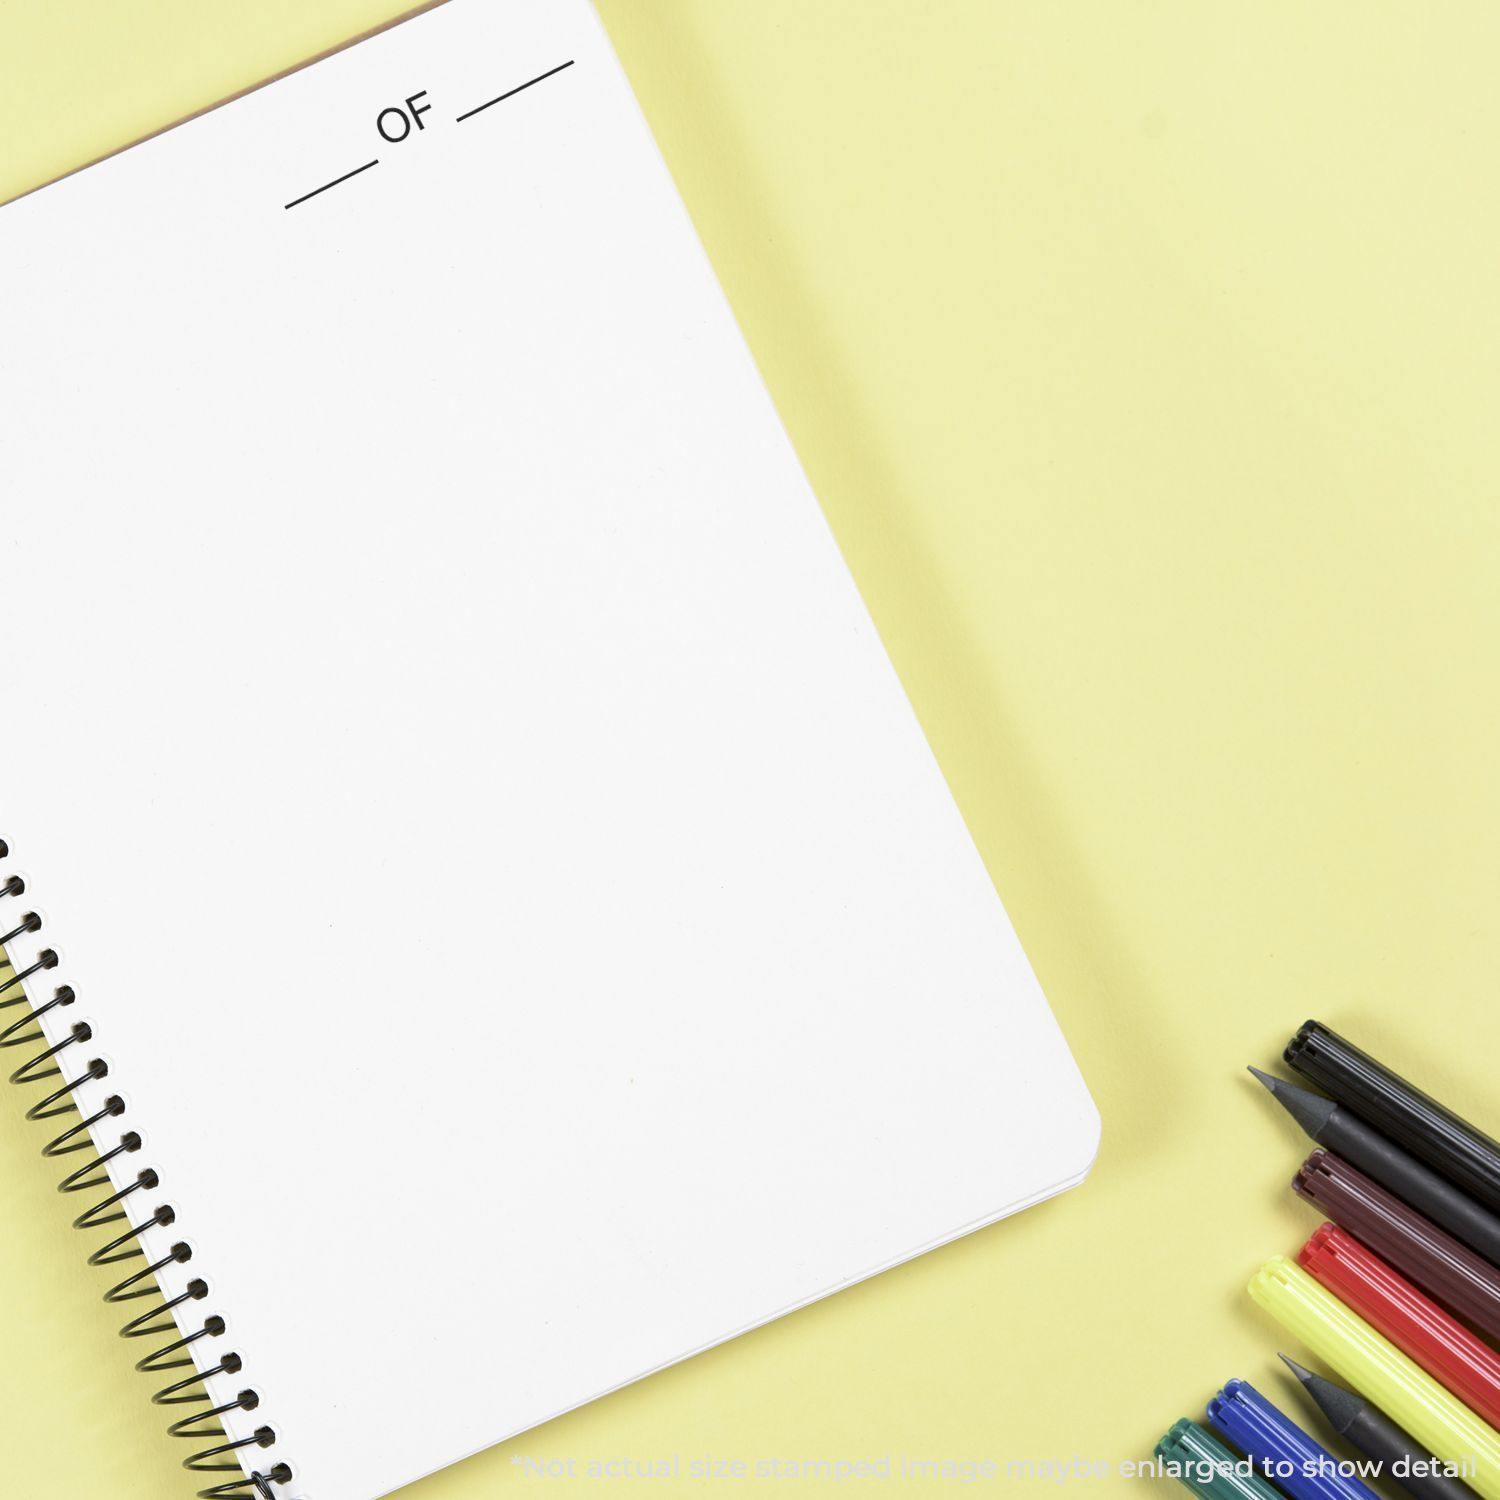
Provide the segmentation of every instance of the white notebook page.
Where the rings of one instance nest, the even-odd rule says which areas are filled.
[[[240,1350],[263,1406],[230,1422],[236,1437],[269,1422],[299,1500],[368,1500],[583,1401],[1071,1184],[1093,1159],[1098,1118],[798,465],[598,22],[583,0],[455,0],[0,211],[0,479],[9,745],[0,827],[46,926],[15,957],[51,943],[64,960],[32,996],[68,981],[112,1071],[83,1101],[122,1091],[146,1146],[117,1179],[153,1165],[179,1222],[148,1242],[193,1244],[169,1291],[202,1274],[228,1335],[203,1351]]]

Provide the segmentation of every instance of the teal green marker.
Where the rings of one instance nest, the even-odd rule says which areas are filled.
[[[1154,1453],[1163,1462],[1176,1466],[1170,1474],[1202,1500],[1282,1500],[1280,1493],[1269,1483],[1255,1474],[1236,1468],[1240,1461],[1235,1454],[1197,1423],[1185,1418],[1178,1421],[1156,1445]]]

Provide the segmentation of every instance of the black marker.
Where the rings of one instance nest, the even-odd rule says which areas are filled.
[[[1315,1020],[1306,1021],[1284,1051],[1285,1062],[1367,1122],[1494,1211],[1500,1212],[1500,1144],[1341,1036]]]
[[[1358,1451],[1382,1465],[1376,1477],[1390,1480],[1421,1500],[1475,1500],[1474,1492],[1460,1481],[1441,1472],[1442,1465],[1368,1401],[1358,1395],[1317,1376],[1282,1354],[1280,1358],[1291,1370],[1337,1434]]]
[[[1253,1067],[1248,1068],[1313,1140],[1350,1162],[1393,1194],[1495,1264],[1500,1267],[1500,1218],[1345,1108],[1331,1100]]]

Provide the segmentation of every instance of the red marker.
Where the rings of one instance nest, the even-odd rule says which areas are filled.
[[[1325,1223],[1315,1232],[1297,1256],[1300,1263],[1314,1278],[1387,1338],[1492,1426],[1500,1427],[1500,1355],[1467,1330],[1386,1263],[1333,1223]]]

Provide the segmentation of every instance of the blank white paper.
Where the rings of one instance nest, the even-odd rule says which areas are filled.
[[[647,1373],[1073,1183],[1093,1160],[1098,1118],[806,482],[599,24],[583,0],[456,0],[0,210],[0,484],[8,735],[1,830],[45,924],[14,956],[52,944],[63,962],[31,995],[70,982],[112,1073],[83,1102],[119,1091],[145,1147],[118,1175],[155,1165],[179,1221],[149,1245],[193,1244],[169,1291],[202,1274],[213,1290],[184,1320],[221,1311],[233,1347],[264,1404],[231,1430],[272,1424],[298,1500],[368,1500]]]

